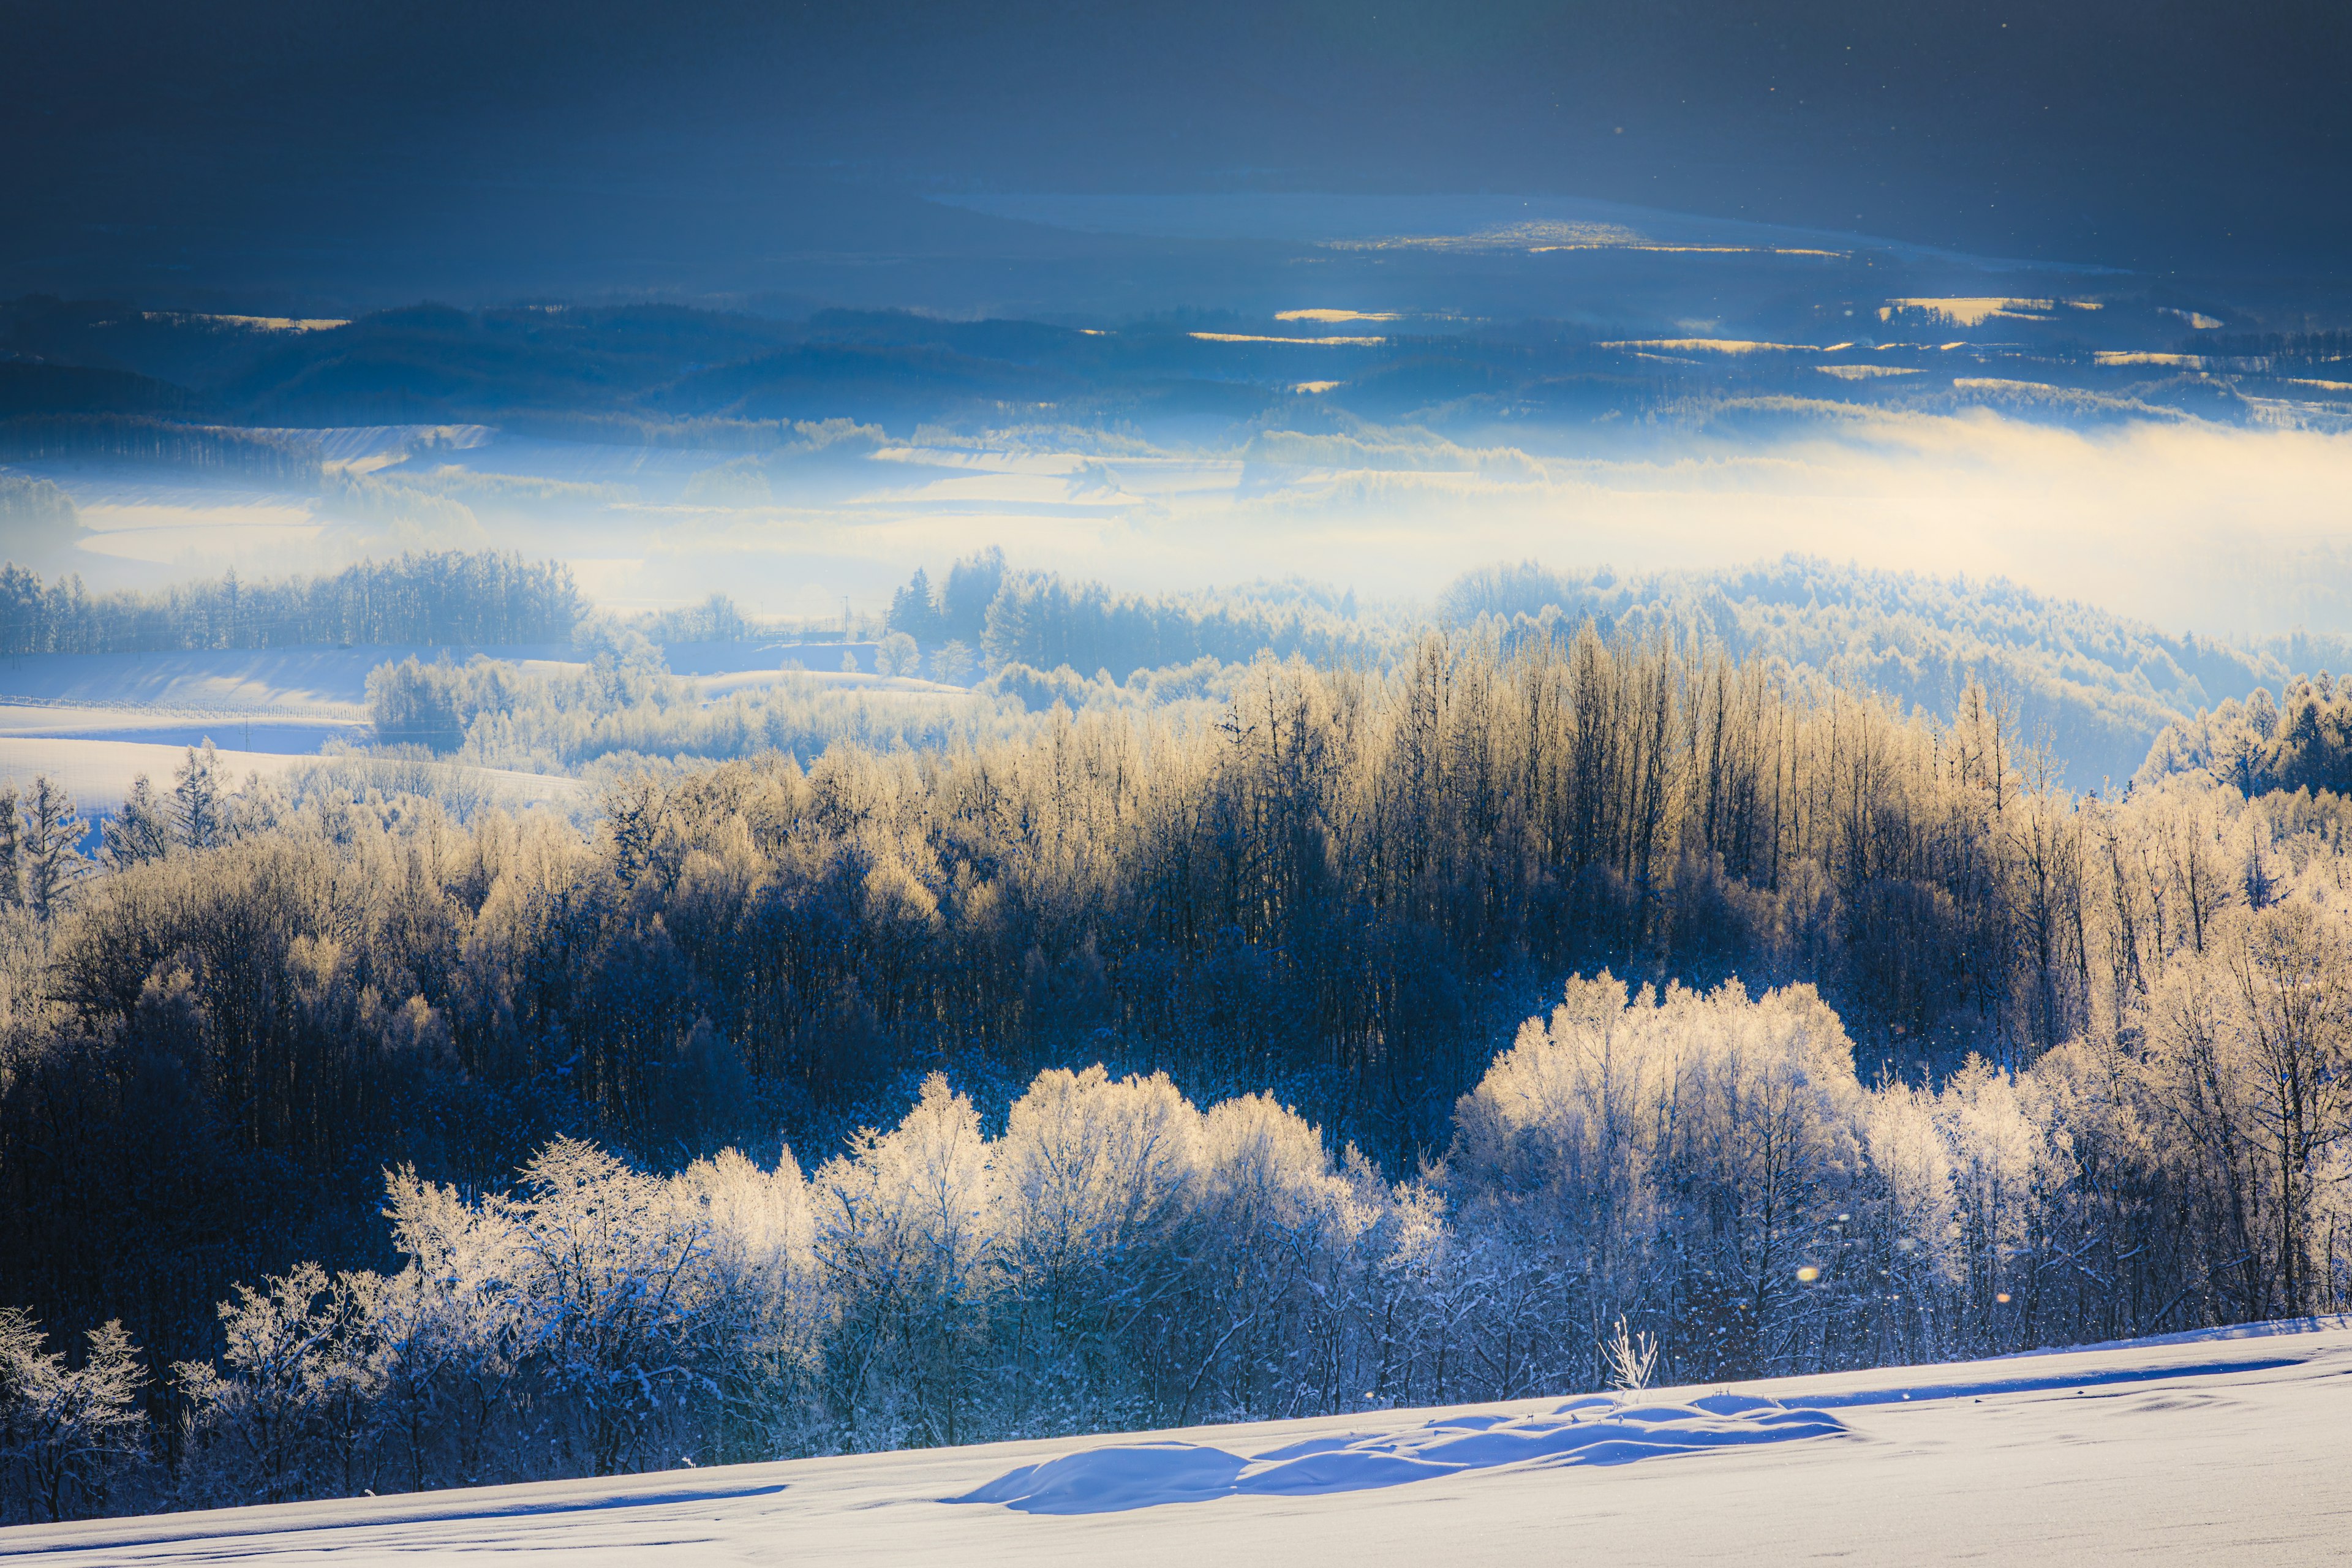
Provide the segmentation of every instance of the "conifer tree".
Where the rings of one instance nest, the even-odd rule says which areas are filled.
[[[23,894],[21,873],[22,847],[22,820],[20,816],[18,792],[13,784],[0,784],[0,910],[14,907],[21,901]]]
[[[75,888],[90,868],[79,847],[87,827],[73,799],[46,774],[39,775],[22,803],[22,900],[38,917],[48,921],[64,909]]]
[[[120,868],[163,858],[173,847],[174,829],[171,813],[156,793],[147,774],[140,773],[115,816],[101,822],[101,852],[110,863]]]
[[[215,744],[207,736],[200,748],[189,747],[183,765],[175,771],[170,818],[179,842],[194,850],[213,847],[221,842],[226,828],[227,804]]]

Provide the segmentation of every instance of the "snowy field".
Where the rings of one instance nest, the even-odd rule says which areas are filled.
[[[239,785],[249,776],[272,777],[316,762],[331,742],[364,745],[373,738],[365,679],[378,666],[409,658],[462,662],[480,655],[541,671],[584,668],[583,655],[567,643],[471,648],[417,647],[299,647],[136,654],[50,654],[0,657],[0,782],[23,789],[44,773],[71,792],[87,816],[111,811],[141,773],[165,789],[189,747],[213,741],[228,778]],[[875,644],[676,644],[667,657],[706,705],[793,681],[895,702],[962,698],[966,689],[918,679],[874,675]],[[570,805],[582,795],[577,780],[468,767],[473,784],[508,805]],[[860,673],[840,668],[845,651],[859,660]]]
[[[161,743],[143,740],[30,738],[0,731],[0,784],[11,784],[24,793],[37,777],[47,776],[73,797],[87,819],[112,814],[141,774],[161,790],[170,791],[175,772],[184,765],[189,741]],[[586,799],[585,785],[572,777],[436,763],[487,800],[513,810],[543,804],[565,809]],[[246,751],[216,744],[224,731],[213,726],[204,731],[215,739],[218,765],[231,788],[243,788],[250,778],[275,779],[307,766],[322,764],[327,759],[285,752]],[[388,775],[385,787],[396,787],[394,775]]]
[[[164,722],[177,726],[251,726],[257,741],[264,727],[357,730],[369,725],[366,678],[376,667],[410,658],[464,663],[478,656],[542,671],[584,668],[585,656],[567,643],[469,647],[425,646],[320,647],[133,654],[52,654],[0,656],[0,736],[37,734],[73,739]],[[956,696],[965,689],[916,679],[877,677],[875,643],[674,643],[664,651],[672,671],[694,681],[705,700],[788,678],[855,689]],[[840,668],[845,653],[856,658],[862,674]],[[226,746],[232,738],[214,728],[215,742]],[[249,750],[283,751],[283,745],[255,745]],[[316,740],[299,750],[317,751]]]
[[[2352,1424],[2352,1321],[2333,1318],[1961,1364],[1660,1391],[1626,1402],[1555,1398],[1440,1412],[1402,1411],[1118,1437],[1000,1445],[0,1531],[0,1558],[50,1563],[401,1564],[450,1561],[642,1563],[1787,1563],[1844,1560],[1877,1563],[2342,1563],[2352,1551],[2352,1492],[2343,1442]]]
[[[239,786],[249,776],[271,777],[316,761],[329,742],[365,742],[373,733],[364,695],[366,676],[378,664],[408,657],[467,658],[478,650],[501,658],[541,661],[569,647],[535,647],[478,650],[427,647],[308,647],[133,654],[50,654],[0,657],[0,781],[21,789],[46,773],[73,795],[87,816],[113,809],[141,773],[166,790],[189,747],[213,741],[227,778]],[[520,804],[569,801],[578,791],[572,780],[469,769],[496,796]]]
[[[377,666],[414,657],[429,663],[444,658],[461,664],[476,655],[525,663],[576,662],[580,656],[567,644],[473,647],[426,646],[302,647],[142,653],[0,655],[0,704],[22,704],[175,708],[199,712],[257,717],[266,712],[358,724],[366,722],[366,677]]]
[[[25,792],[37,777],[46,776],[73,797],[87,818],[113,811],[142,773],[162,791],[171,789],[174,771],[184,764],[188,742],[168,743],[140,740],[30,737],[10,732],[0,735],[0,782]],[[232,787],[242,787],[248,776],[274,778],[312,759],[288,752],[250,752],[217,745],[218,731],[214,729],[219,766]]]

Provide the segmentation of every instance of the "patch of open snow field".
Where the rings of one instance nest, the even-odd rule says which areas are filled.
[[[736,694],[796,683],[852,692],[866,698],[910,699],[969,697],[971,689],[913,677],[885,677],[873,674],[816,669],[813,670],[753,670],[692,678],[697,693],[706,706]]]
[[[142,653],[0,655],[0,703],[56,703],[87,707],[157,706],[215,711],[276,710],[364,722],[367,674],[380,665],[414,657],[429,663],[443,658],[462,664],[478,654],[506,660],[577,662],[579,655],[567,644],[478,647],[420,646],[300,647]]]
[[[38,776],[47,776],[74,797],[86,818],[112,814],[142,773],[160,789],[169,790],[175,772],[185,763],[188,743],[110,739],[37,737],[0,734],[0,784],[13,784],[22,793]],[[567,805],[584,795],[586,786],[572,777],[446,764],[490,797],[518,806],[542,804]],[[217,744],[236,732],[215,725],[196,727],[215,740],[219,768],[232,787],[241,788],[250,775],[268,779],[328,761],[320,756],[285,752],[248,751]]]
[[[369,732],[366,717],[324,716],[267,710],[203,710],[164,707],[0,703],[0,746],[22,739],[99,740],[186,746],[199,745],[206,739],[244,751],[292,755],[316,754],[330,740],[361,740]]]
[[[215,558],[260,560],[291,552],[297,558],[320,541],[327,527],[307,506],[277,500],[230,495],[196,500],[100,501],[83,504],[79,515],[86,531],[79,548],[89,554],[166,567],[176,566],[200,570]]]
[[[0,737],[0,782],[25,791],[37,777],[47,776],[75,798],[86,817],[113,811],[142,773],[160,788],[169,790],[174,771],[185,763],[187,744],[89,738],[28,737],[12,734]],[[317,759],[284,752],[256,752],[215,747],[222,773],[240,787],[247,775],[273,776]]]
[[[2345,1562],[2352,1521],[2342,1439],[2352,1427],[2352,1321],[2329,1318],[1955,1364],[1655,1391],[1622,1401],[1551,1398],[1446,1411],[1389,1411],[1117,1437],[1067,1438],[0,1531],[0,1558],[59,1564],[389,1564],[466,1561],[636,1563],[1769,1563],[1849,1560],[1878,1563],[2260,1563],[2273,1568]]]
[[[381,664],[413,656],[463,660],[476,652],[539,662],[573,650],[553,645],[484,650],[373,647],[188,651],[134,654],[50,654],[0,657],[0,780],[23,788],[43,773],[66,787],[88,815],[111,811],[142,773],[165,788],[189,747],[213,741],[228,778],[240,783],[250,773],[268,777],[316,761],[329,742],[364,742],[373,732],[364,694],[367,673]],[[473,769],[499,795],[523,802],[570,800],[579,790],[574,781]]]

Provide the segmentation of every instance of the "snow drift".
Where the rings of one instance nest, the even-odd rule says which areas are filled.
[[[1722,1393],[1678,1404],[1624,1405],[1604,1396],[1582,1396],[1540,1413],[1516,1416],[1473,1413],[1441,1416],[1401,1434],[1315,1436],[1244,1458],[1217,1447],[1184,1442],[1116,1445],[1076,1453],[1016,1469],[952,1501],[999,1504],[1034,1513],[1094,1513],[1244,1494],[1300,1496],[1353,1491],[1510,1466],[1614,1465],[1675,1453],[1832,1436],[1847,1428],[1821,1409],[1791,1408],[1767,1397]]]

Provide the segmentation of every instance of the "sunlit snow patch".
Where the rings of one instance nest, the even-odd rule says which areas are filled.
[[[1278,321],[1306,321],[1324,324],[1332,324],[1357,321],[1386,322],[1401,319],[1400,312],[1389,311],[1370,312],[1331,308],[1310,308],[1277,311],[1274,318]]]
[[[1785,1406],[1769,1399],[1726,1394],[1676,1405],[1627,1405],[1598,1395],[1570,1401],[1546,1413],[1517,1417],[1469,1415],[1444,1416],[1406,1432],[1311,1438],[1249,1458],[1180,1440],[1117,1445],[1066,1455],[1016,1469],[954,1501],[996,1503],[1032,1513],[1064,1514],[1107,1512],[1235,1495],[1314,1495],[1365,1489],[1500,1467],[1621,1464],[1662,1455],[1828,1436],[1847,1430],[1840,1420],[1818,1409]]]
[[[1950,321],[1957,326],[1971,329],[1995,318],[2039,321],[2051,319],[2045,314],[2056,307],[2053,300],[1998,297],[1960,297],[1918,298],[1891,298],[1878,310],[1880,321],[1889,320],[1897,310],[1915,310]]]

